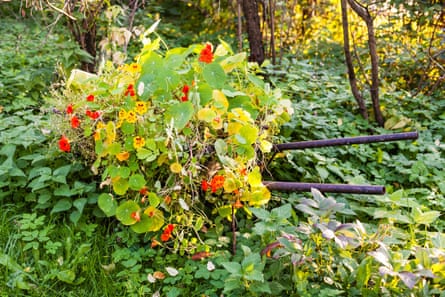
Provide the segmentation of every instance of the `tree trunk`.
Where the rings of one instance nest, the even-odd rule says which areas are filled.
[[[264,46],[263,48],[262,36],[260,28],[260,19],[258,13],[258,4],[257,0],[242,0],[242,6],[243,12],[246,22],[246,27],[248,36],[250,51],[250,55],[249,60],[254,61],[261,65],[265,59]]]
[[[368,35],[368,44],[371,60],[371,80],[370,93],[372,101],[375,118],[378,124],[382,127],[384,126],[384,119],[380,108],[379,95],[379,84],[378,63],[378,59],[376,43],[372,16],[370,14],[367,8],[366,8],[354,0],[348,0],[348,2],[351,7],[365,22],[367,27]]]
[[[85,7],[83,12],[84,18],[78,19],[68,18],[67,23],[70,31],[82,50],[86,51],[92,57],[92,61],[82,62],[81,69],[91,73],[95,73],[96,62],[96,37],[97,29],[96,24],[97,16],[101,11],[104,1],[99,1],[86,7]],[[68,15],[73,15],[74,11],[79,8],[80,3],[79,0],[70,0],[66,2],[65,10]]]
[[[342,23],[343,29],[344,49],[346,65],[347,65],[348,75],[352,93],[358,105],[360,113],[365,119],[368,119],[368,116],[364,99],[359,91],[357,86],[357,82],[351,55],[349,41],[349,26],[347,12],[347,5],[346,0],[341,0]]]

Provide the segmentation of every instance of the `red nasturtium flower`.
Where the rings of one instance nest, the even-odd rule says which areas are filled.
[[[138,212],[132,212],[131,214],[131,218],[135,219],[137,222],[140,222],[141,218],[140,217],[140,213]]]
[[[144,186],[144,187],[139,190],[140,194],[144,196],[148,195],[149,192],[147,187]]]
[[[77,128],[80,126],[80,120],[75,116],[74,115],[71,119],[71,124],[72,128],[76,129]]]
[[[88,110],[86,110],[86,115],[92,119],[95,120],[99,118],[100,116],[100,112],[98,111],[93,111],[95,112]]]
[[[69,104],[66,109],[67,114],[72,114],[73,112],[73,105],[71,104]]]
[[[168,224],[161,235],[161,241],[165,242],[169,240],[174,229],[174,225],[172,224]]]
[[[199,58],[199,61],[206,63],[208,63],[207,64],[212,62],[214,57],[212,51],[212,45],[209,43],[207,43],[205,47],[201,50]]]
[[[86,100],[90,102],[94,101],[95,97],[94,95],[90,94],[86,97]]]
[[[70,144],[68,138],[64,137],[66,136],[61,136],[61,138],[59,140],[59,149],[65,152],[69,152],[70,150]]]
[[[129,84],[124,94],[124,96],[128,96],[128,95],[132,97],[133,97],[137,94],[136,93],[134,89],[134,85],[133,84]]]
[[[183,102],[188,101],[188,97],[189,89],[190,89],[188,85],[184,85],[184,87],[182,89],[183,94],[185,94],[181,97],[181,101]]]
[[[205,180],[204,179],[201,183],[201,187],[203,191],[207,191],[209,187],[209,183]]]

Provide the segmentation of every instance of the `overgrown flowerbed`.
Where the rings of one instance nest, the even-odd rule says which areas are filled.
[[[386,116],[392,121],[404,121],[406,129],[419,129],[421,136],[417,142],[296,152],[278,156],[267,169],[280,178],[329,182],[362,182],[367,180],[388,186],[385,196],[325,196],[315,190],[310,195],[300,194],[270,193],[262,185],[263,162],[276,138],[289,140],[323,138],[363,134],[371,125],[349,112],[351,101],[343,67],[326,69],[311,62],[283,60],[287,73],[268,73],[269,80],[277,83],[292,100],[295,114],[278,89],[270,88],[257,67],[246,62],[244,54],[233,54],[227,45],[196,44],[186,48],[167,49],[159,39],[147,40],[136,62],[120,67],[107,64],[97,76],[75,71],[64,90],[38,112],[38,103],[25,81],[6,70],[4,77],[15,77],[4,86],[28,100],[16,100],[11,91],[2,102],[12,101],[0,114],[0,296],[361,296],[443,296],[445,285],[445,251],[442,211],[445,204],[443,194],[443,99],[421,95],[408,97],[406,92],[386,92]],[[4,69],[15,68],[17,61],[3,59]],[[38,64],[38,54],[24,52]]]

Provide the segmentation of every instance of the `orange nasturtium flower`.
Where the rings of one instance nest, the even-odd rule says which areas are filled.
[[[127,116],[126,119],[128,123],[135,123],[137,120],[137,116],[135,111],[132,110],[127,112]]]
[[[199,58],[199,61],[206,63],[208,63],[207,64],[212,62],[214,57],[212,51],[212,45],[209,43],[207,43],[205,47],[201,50]]]
[[[80,122],[79,118],[78,118],[75,116],[74,115],[71,119],[71,124],[72,128],[76,129],[77,128],[80,126]]]
[[[144,138],[140,136],[137,136],[133,138],[133,146],[135,149],[139,149],[143,147],[145,144],[145,140]]]
[[[58,143],[59,145],[59,149],[65,152],[69,152],[70,150],[70,144],[69,140],[65,136],[61,136],[61,138],[60,138]]]
[[[95,141],[96,141],[100,140],[101,136],[100,130],[96,130],[93,135]]]
[[[129,156],[130,156],[129,152],[125,151],[123,152],[119,152],[121,153],[116,154],[116,158],[120,161],[124,161],[128,160]]]
[[[215,175],[212,179],[210,185],[211,185],[211,189],[212,193],[215,193],[216,191],[224,186],[224,180],[225,180],[224,176],[220,175]]]
[[[136,104],[136,105],[135,109],[137,113],[141,115],[147,112],[147,106],[146,102],[141,101],[137,101]]]

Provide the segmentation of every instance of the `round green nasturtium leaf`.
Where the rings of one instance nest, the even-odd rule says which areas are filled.
[[[111,194],[106,193],[102,193],[98,198],[98,205],[100,209],[104,212],[107,217],[110,217],[115,215],[117,207],[117,202]]]
[[[157,193],[151,192],[150,192],[148,196],[148,198],[150,206],[155,207],[157,207],[159,205],[161,200],[160,199],[156,194]]]
[[[121,147],[119,143],[113,143],[108,146],[108,153],[111,155],[115,155],[121,152]]]
[[[173,118],[173,123],[175,128],[179,130],[182,130],[194,115],[194,108],[192,103],[188,101],[186,102],[180,102],[176,104],[170,106],[166,112],[166,119],[168,124]]]
[[[124,135],[133,135],[135,131],[135,125],[133,123],[123,122],[120,128]]]
[[[146,232],[150,231],[152,232],[160,230],[164,224],[164,217],[163,212],[156,208],[152,206],[150,206],[145,209],[144,213],[147,217],[147,219],[149,223],[149,228]]]
[[[219,64],[215,63],[211,63],[206,65],[203,70],[203,76],[205,80],[211,87],[215,89],[219,89],[223,88],[225,82],[227,77],[223,69]]]
[[[114,180],[113,180],[112,184],[114,192],[119,195],[125,195],[129,187],[129,184],[127,179],[122,178],[118,178]]]
[[[133,214],[138,213],[136,212],[140,211],[140,206],[135,202],[131,200],[127,201],[126,201],[117,207],[116,212],[116,218],[124,225],[132,225],[136,223],[137,222],[136,218],[133,217]]]
[[[134,174],[130,176],[129,181],[129,187],[134,190],[138,191],[142,189],[145,186],[146,182],[144,177],[140,174]]]
[[[137,222],[130,227],[134,232],[139,233],[145,233],[150,231],[151,227],[151,221],[149,217],[145,214],[141,214],[139,223]]]

